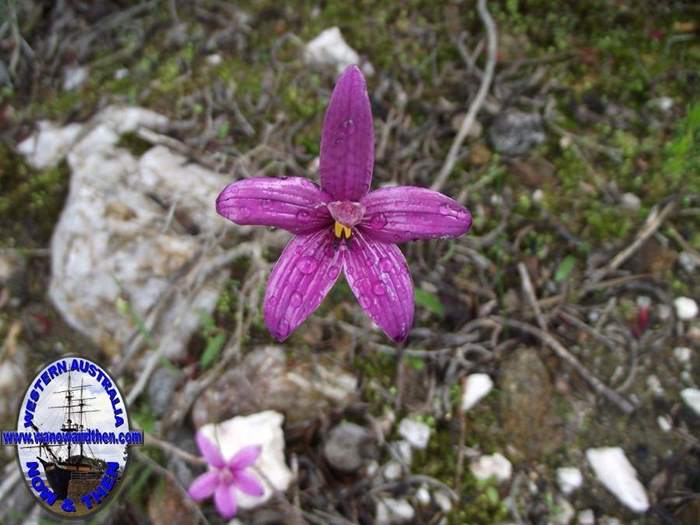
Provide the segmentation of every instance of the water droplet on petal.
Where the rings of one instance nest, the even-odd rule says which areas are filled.
[[[386,216],[382,213],[375,213],[370,220],[370,227],[376,229],[380,229],[387,225],[387,220]]]
[[[344,137],[342,136],[337,136],[334,141],[334,144],[338,145],[342,143],[344,139]]]
[[[391,260],[387,257],[385,257],[380,259],[379,264],[380,269],[385,272],[390,272],[393,268],[393,264]]]
[[[267,302],[269,306],[273,306],[277,304],[278,299],[276,295],[272,294],[274,295],[269,296]]]
[[[449,204],[441,204],[439,210],[440,208],[440,213],[443,215],[450,215],[452,214],[452,210]]]
[[[318,264],[316,260],[311,257],[303,257],[299,262],[298,268],[301,273],[305,274],[309,274],[313,272],[317,268]]]
[[[371,302],[369,298],[365,295],[360,295],[359,300],[359,302],[363,308],[367,308],[370,306]]]
[[[263,199],[261,202],[261,206],[264,208],[270,208],[272,204],[272,201],[269,199]]]
[[[331,279],[335,279],[338,275],[340,271],[340,267],[336,265],[333,265],[329,267],[328,271],[328,275]]]
[[[250,214],[250,210],[246,207],[240,206],[242,207],[237,208],[236,211],[236,216],[239,220],[247,218]]]
[[[290,330],[290,325],[288,321],[286,320],[282,320],[279,325],[278,334],[279,338],[284,338],[289,334]]]
[[[309,212],[305,210],[301,210],[296,213],[297,218],[301,220],[308,220],[308,219],[310,216]]]
[[[294,307],[298,307],[302,302],[302,296],[299,292],[295,292],[291,295],[290,300],[290,305]]]
[[[373,286],[372,290],[375,295],[380,296],[385,294],[386,293],[386,289],[383,283],[377,282],[373,285]]]

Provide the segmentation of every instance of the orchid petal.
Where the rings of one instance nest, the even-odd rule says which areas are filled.
[[[199,476],[193,481],[188,490],[188,494],[196,501],[201,501],[213,495],[219,483],[219,474],[215,471],[209,471]]]
[[[235,473],[234,482],[233,482],[237,489],[250,496],[259,497],[264,494],[264,489],[260,482],[251,474],[242,470]]]
[[[372,320],[391,338],[399,342],[405,340],[413,321],[414,307],[413,285],[406,261],[397,245],[379,242],[358,230],[354,231],[344,258],[344,270],[350,287],[362,307]]]
[[[452,199],[440,193],[424,188],[406,186],[385,188],[374,191],[364,197],[361,202],[366,209],[361,225],[365,232],[374,239],[384,242],[396,243],[422,239],[457,237],[467,232],[472,225],[472,217],[468,210]]]
[[[253,445],[241,448],[228,462],[228,466],[233,470],[241,470],[246,468],[255,463],[255,462],[261,453],[262,449],[261,445]]]
[[[201,431],[198,431],[195,437],[198,447],[202,455],[209,464],[217,468],[222,468],[225,464],[225,462],[218,446],[210,441]]]
[[[220,484],[217,488],[214,494],[214,499],[217,510],[222,517],[229,519],[235,516],[237,512],[237,503],[233,493],[233,484]]]
[[[331,198],[311,181],[300,177],[290,177],[285,179],[265,177],[254,177],[232,183],[221,192],[217,199],[217,212],[224,217],[240,225],[258,225],[279,227],[296,234],[309,233],[315,231],[331,222],[330,214],[324,204]]]
[[[371,108],[364,77],[357,66],[350,66],[342,74],[333,91],[324,119],[320,149],[320,171],[321,187],[336,200],[357,201],[366,194],[370,186],[374,161],[374,140]]]
[[[264,301],[264,313],[266,325],[275,338],[282,341],[306,319],[320,304],[339,276],[341,267],[340,250],[336,248],[331,229],[327,228],[308,235],[300,235],[291,240],[281,255],[270,275]]]

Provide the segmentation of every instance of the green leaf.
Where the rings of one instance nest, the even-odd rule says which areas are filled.
[[[574,268],[576,262],[576,258],[572,255],[567,255],[561,262],[556,270],[554,278],[556,282],[561,282],[567,279],[570,274]]]
[[[415,302],[441,318],[444,317],[444,308],[438,297],[434,294],[416,287],[415,292]]]
[[[224,121],[219,127],[217,131],[218,138],[221,140],[225,139],[228,135],[230,130],[230,125],[228,121]]]
[[[223,346],[226,340],[226,337],[224,333],[219,333],[208,339],[206,348],[201,357],[200,362],[202,368],[206,368],[218,357]]]

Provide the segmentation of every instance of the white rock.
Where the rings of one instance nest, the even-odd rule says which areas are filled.
[[[561,496],[556,496],[554,503],[554,507],[550,516],[549,521],[549,525],[568,525],[572,521],[576,514],[576,512],[570,502]]]
[[[430,438],[431,430],[429,426],[421,422],[408,418],[404,418],[401,422],[398,430],[400,435],[409,442],[412,447],[419,449],[425,449]]]
[[[651,306],[652,301],[650,297],[645,295],[641,295],[636,298],[636,303],[638,307],[643,308],[647,308]]]
[[[375,521],[377,525],[389,525],[403,523],[412,520],[415,515],[415,510],[405,499],[383,498],[377,502],[376,516]]]
[[[670,418],[670,417],[662,415],[661,415],[657,417],[657,423],[660,429],[664,432],[669,432],[672,428],[672,422]]]
[[[649,103],[651,107],[656,107],[662,111],[667,112],[671,110],[674,104],[674,100],[670,97],[666,96],[662,96],[650,100]]]
[[[696,257],[692,254],[686,251],[682,251],[679,255],[679,262],[684,269],[689,273],[693,273],[697,267],[698,263]]]
[[[452,503],[451,499],[449,495],[443,491],[437,490],[439,491],[434,492],[433,497],[436,503],[441,509],[445,513],[449,513],[452,509]]]
[[[463,411],[467,411],[474,406],[492,390],[493,386],[493,380],[486,374],[479,373],[475,374],[472,374],[467,377],[464,384],[461,407]]]
[[[698,312],[698,306],[695,300],[687,297],[679,297],[674,300],[674,306],[676,310],[677,317],[681,320],[688,320],[692,319],[697,316]]]
[[[208,55],[206,58],[207,63],[214,66],[218,65],[222,62],[222,58],[220,54],[216,53],[215,53]]]
[[[224,459],[228,460],[243,447],[253,445],[262,445],[262,451],[254,465],[263,475],[257,477],[263,486],[265,492],[258,497],[248,495],[238,491],[236,499],[241,508],[248,509],[256,507],[268,501],[275,490],[283,492],[287,489],[293,478],[293,474],[286,465],[284,454],[285,442],[282,428],[283,416],[275,411],[267,411],[245,416],[238,416],[218,424],[208,424],[199,429],[209,440],[219,444]]]
[[[383,472],[384,478],[390,481],[399,479],[402,477],[403,471],[402,465],[396,461],[389,461],[385,466]]]
[[[664,390],[662,386],[660,381],[656,375],[652,374],[647,377],[647,381],[646,381],[648,389],[656,395],[661,397],[664,393]]]
[[[66,156],[82,129],[81,125],[76,123],[70,124],[65,127],[59,127],[48,121],[38,121],[38,131],[17,145],[17,151],[24,156],[26,161],[34,168],[41,169],[55,166]]]
[[[487,480],[493,478],[500,483],[510,479],[512,472],[512,466],[509,460],[499,453],[495,453],[491,455],[484,455],[476,459],[472,460],[470,467],[472,473],[478,480]]]
[[[63,89],[67,91],[75,89],[82,85],[88,79],[88,68],[81,66],[70,66],[65,69],[64,74]]]
[[[687,388],[681,391],[681,396],[684,402],[698,415],[700,415],[700,390],[695,388]]]
[[[379,470],[379,465],[377,461],[375,460],[371,460],[367,465],[365,471],[366,477],[371,478],[375,476]]]
[[[129,75],[129,70],[126,68],[121,68],[115,72],[114,77],[117,80],[121,80],[125,78]]]
[[[427,506],[431,501],[431,497],[430,493],[425,485],[421,485],[416,492],[415,496],[419,504],[423,506]]]
[[[557,469],[556,473],[557,477],[557,482],[560,488],[565,495],[568,495],[582,486],[583,478],[581,471],[575,467],[562,467]]]
[[[213,204],[219,192],[231,180],[196,165],[160,146],[150,149],[140,160],[124,149],[116,147],[121,134],[143,128],[161,129],[169,123],[165,117],[141,108],[110,106],[94,117],[90,125],[72,124],[64,128],[41,122],[38,132],[17,147],[32,165],[42,168],[57,164],[66,156],[72,173],[69,194],[51,241],[51,276],[49,295],[59,311],[69,324],[106,349],[122,348],[135,332],[132,316],[116,308],[127,300],[133,314],[143,320],[171,286],[171,279],[201,248],[201,236],[210,235],[226,221],[216,215]],[[150,333],[170,357],[180,355],[193,331],[199,327],[201,311],[210,312],[216,304],[219,290],[228,276],[226,271],[210,276],[188,301],[174,300],[165,302],[160,322]],[[197,231],[188,231],[187,227],[173,228],[170,212],[174,205]],[[222,247],[215,246],[198,261],[202,264],[222,253]]]
[[[674,357],[682,364],[687,364],[691,361],[692,352],[690,348],[686,347],[677,347],[673,349]]]
[[[538,203],[543,201],[544,197],[544,193],[541,189],[537,189],[533,192],[532,197],[533,201]]]
[[[315,38],[307,43],[304,52],[304,59],[309,64],[334,66],[339,74],[347,67],[354,64],[359,64],[360,60],[359,54],[346,43],[338,27],[333,27],[323,31]],[[366,64],[362,69],[365,74],[369,75],[373,74],[373,69],[370,64]]]
[[[577,521],[578,525],[595,525],[595,515],[593,509],[584,509],[579,512],[577,516]]]
[[[621,206],[625,209],[631,211],[635,211],[639,209],[641,205],[641,201],[639,197],[632,193],[624,193],[621,197]]]
[[[412,450],[411,446],[409,442],[405,440],[399,440],[388,444],[392,450],[396,458],[406,465],[410,466],[412,462]]]
[[[618,447],[606,447],[608,448],[587,449],[586,456],[596,476],[608,490],[614,494],[620,501],[633,511],[640,513],[646,512],[649,507],[649,501],[644,488],[637,478],[637,473],[626,457],[623,450]]]
[[[665,304],[659,304],[657,307],[657,314],[660,320],[664,321],[670,318],[671,317],[672,309],[669,305]]]

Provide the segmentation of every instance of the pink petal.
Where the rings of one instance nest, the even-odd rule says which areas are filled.
[[[421,239],[457,237],[467,232],[472,225],[472,217],[468,210],[452,199],[440,193],[428,189],[410,186],[385,188],[371,192],[361,200],[366,209],[361,225],[372,238],[385,242],[395,243]]]
[[[217,487],[219,478],[218,472],[210,471],[199,476],[193,481],[188,490],[189,495],[196,501],[201,501],[211,496],[215,491]]]
[[[320,169],[321,187],[336,200],[357,201],[369,191],[374,161],[374,143],[371,107],[364,78],[357,66],[349,66],[339,79],[333,91],[324,119],[320,150]]]
[[[264,314],[266,325],[275,338],[283,342],[321,303],[339,276],[341,267],[340,251],[335,245],[331,228],[325,228],[312,234],[297,236],[290,241],[275,265],[270,275],[264,301]]]
[[[255,463],[263,448],[259,445],[253,445],[241,448],[228,462],[228,466],[233,470],[239,470],[244,469]]]
[[[413,322],[414,306],[413,285],[406,261],[397,245],[378,242],[359,230],[354,230],[348,245],[349,249],[344,258],[344,269],[349,284],[354,294],[367,314],[388,336],[396,341],[405,341]]]
[[[215,504],[218,511],[221,516],[227,519],[229,519],[235,516],[237,512],[237,503],[234,496],[233,484],[220,484],[217,488],[214,495]]]
[[[331,198],[311,181],[301,177],[278,178],[262,177],[255,177],[232,183],[221,192],[217,199],[217,212],[224,217],[240,225],[262,225],[282,228],[296,234],[309,233],[331,223],[332,219],[325,205]]]
[[[247,495],[258,497],[264,495],[264,490],[261,484],[251,473],[242,470],[235,473],[234,482],[233,482],[236,487]]]
[[[225,462],[217,445],[212,442],[200,431],[198,431],[195,438],[199,449],[202,455],[207,461],[211,465],[215,467],[220,468],[224,466]]]

